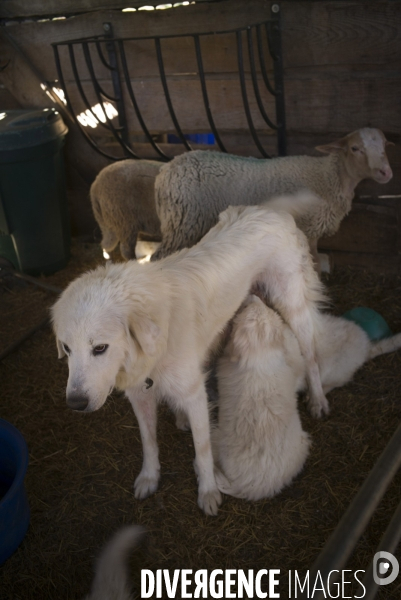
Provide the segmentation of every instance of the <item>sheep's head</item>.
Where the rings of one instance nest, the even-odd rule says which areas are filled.
[[[352,179],[360,181],[369,178],[373,179],[379,183],[385,184],[392,178],[393,174],[386,153],[386,146],[393,144],[387,140],[381,130],[372,128],[362,128],[340,139],[323,146],[317,146],[316,149],[325,153],[338,153],[344,156],[345,162],[344,163],[348,174]]]

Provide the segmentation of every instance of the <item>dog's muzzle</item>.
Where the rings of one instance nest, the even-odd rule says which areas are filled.
[[[68,407],[74,410],[80,411],[84,411],[87,408],[88,404],[88,398],[84,396],[80,395],[69,395],[71,396],[67,396],[66,402],[67,402]]]

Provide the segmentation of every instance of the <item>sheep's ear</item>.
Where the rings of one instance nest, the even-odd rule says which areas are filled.
[[[395,145],[394,142],[388,141],[390,140],[385,140],[385,146],[393,146]]]
[[[129,330],[131,335],[138,343],[144,353],[149,356],[153,356],[157,353],[157,348],[162,332],[160,328],[152,319],[145,315],[141,315],[135,314],[130,317],[129,322]]]
[[[337,140],[336,140],[328,144],[316,146],[315,149],[323,153],[337,153],[344,150],[346,148],[347,142],[346,138],[342,138]]]
[[[63,345],[58,338],[56,339],[58,354],[58,359],[60,359],[66,356]]]

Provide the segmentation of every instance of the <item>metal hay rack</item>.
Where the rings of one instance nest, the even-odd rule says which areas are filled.
[[[141,100],[132,80],[136,77],[132,43],[150,43],[166,107],[178,139],[186,151],[192,150],[188,134],[188,127],[184,128],[180,122],[180,115],[171,93],[169,82],[170,75],[166,72],[163,47],[167,39],[192,38],[192,49],[196,62],[196,76],[199,82],[206,120],[218,149],[223,152],[227,152],[224,135],[216,124],[208,89],[208,76],[203,64],[202,38],[213,35],[215,44],[224,36],[231,35],[235,37],[237,73],[242,105],[249,134],[262,157],[270,158],[260,139],[260,132],[276,132],[278,155],[286,155],[285,116],[279,6],[273,5],[270,20],[238,29],[205,33],[118,38],[114,37],[112,23],[104,23],[102,35],[54,43],[53,48],[59,81],[70,113],[88,142],[97,152],[110,159],[141,158],[130,137],[129,113],[135,116],[148,149],[152,148],[158,160],[168,161],[171,157],[161,148],[157,132],[147,125]],[[100,130],[120,148],[119,155],[110,153],[100,135],[93,135],[80,121],[77,114],[82,108],[99,123]],[[265,107],[267,95],[273,97],[275,113],[274,118],[268,115]],[[115,109],[116,123],[105,108],[107,102]],[[273,63],[273,78],[268,76],[267,59]],[[255,118],[259,120],[259,127],[255,127]],[[93,100],[98,104],[94,111]]]

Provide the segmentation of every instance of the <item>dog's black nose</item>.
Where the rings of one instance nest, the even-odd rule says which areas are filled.
[[[74,410],[81,411],[85,410],[87,408],[88,404],[88,399],[84,396],[74,395],[70,395],[72,396],[67,396],[67,403],[68,407]]]

